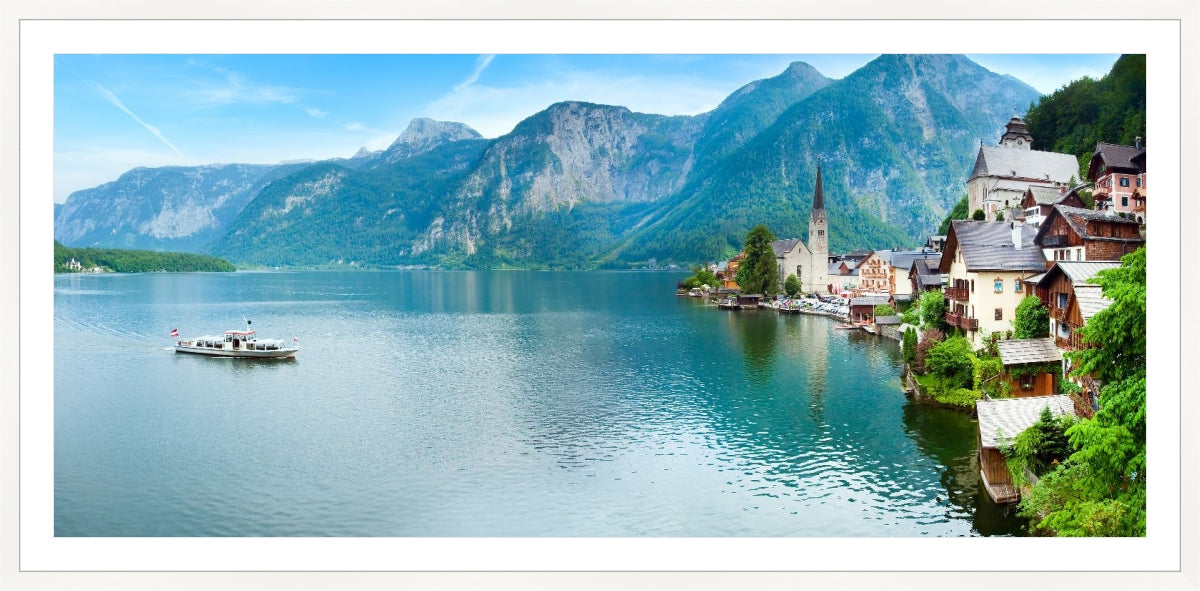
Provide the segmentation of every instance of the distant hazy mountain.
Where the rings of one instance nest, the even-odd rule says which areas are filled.
[[[100,247],[201,252],[215,239],[223,235],[228,225],[266,182],[289,171],[307,166],[303,164],[273,165],[218,164],[188,167],[135,168],[112,182],[93,188],[72,193],[64,204],[56,209],[53,238],[65,245],[76,247],[96,246]]]
[[[821,158],[833,250],[907,245],[922,241],[965,190],[966,175],[979,142],[994,143],[1014,109],[1038,98],[1036,90],[1010,77],[994,74],[961,56],[882,56],[842,80],[830,81],[804,63],[793,64],[779,76],[746,84],[707,115],[674,117],[635,113],[623,107],[574,102],[558,103],[525,119],[507,135],[488,141],[463,124],[417,118],[388,149],[293,168],[245,167],[242,180],[217,180],[215,170],[136,169],[110,184],[73,194],[56,218],[56,238],[68,245],[147,246],[140,239],[183,250],[183,242],[238,262],[278,265],[355,261],[376,264],[585,267],[651,259],[681,262],[708,260],[735,253],[748,229],[763,222],[779,237],[804,237],[817,159]],[[133,178],[152,174],[176,198]]]

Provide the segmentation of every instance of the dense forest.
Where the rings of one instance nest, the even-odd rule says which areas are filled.
[[[1146,55],[1122,55],[1114,64],[1110,72],[1099,80],[1086,77],[1073,81],[1032,105],[1025,118],[1028,130],[1034,139],[1033,149],[1077,155],[1081,164],[1080,179],[1085,177],[1088,164],[1098,142],[1104,142],[1132,146],[1139,135],[1146,143]]]
[[[164,271],[169,272],[192,272],[196,271],[219,272],[227,272],[236,271],[235,267],[226,260],[205,255],[171,252],[160,252],[139,250],[85,248],[71,248],[54,241],[54,269],[56,273],[73,272],[69,265],[72,259],[78,262],[83,270],[99,267],[106,272],[118,272],[123,273]]]

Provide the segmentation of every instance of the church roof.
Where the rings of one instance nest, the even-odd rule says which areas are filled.
[[[773,249],[776,257],[782,257],[793,250],[797,244],[802,241],[799,239],[786,239],[782,240],[778,240],[771,243]]]
[[[1079,165],[1074,155],[1020,149],[1001,146],[981,146],[970,179],[986,176],[1031,179],[1054,182],[1066,183],[1079,174]]]

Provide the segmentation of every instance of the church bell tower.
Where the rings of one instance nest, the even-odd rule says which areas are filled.
[[[807,292],[828,293],[828,230],[827,217],[823,202],[822,177],[820,161],[818,161],[812,209],[809,224],[808,245],[812,259],[808,267],[807,277],[803,278],[803,289]]]

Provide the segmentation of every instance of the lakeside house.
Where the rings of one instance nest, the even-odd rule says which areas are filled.
[[[983,210],[987,221],[995,221],[997,212],[1016,209],[1020,204],[1027,190],[1033,186],[1056,189],[1069,184],[1079,173],[1079,165],[1074,155],[1032,150],[1033,137],[1028,131],[1022,118],[1014,116],[1006,125],[1006,130],[997,146],[986,146],[980,145],[974,166],[967,183],[968,195],[968,217],[978,210]]]
[[[1001,449],[1011,444],[1017,435],[1038,421],[1043,410],[1049,408],[1053,416],[1076,416],[1071,398],[1061,395],[1050,396],[988,400],[980,400],[976,402],[978,425],[977,451],[984,487],[992,501],[998,504],[1011,504],[1020,500],[1020,492],[1014,485]]]
[[[1058,386],[1055,380],[1056,370],[1060,368],[1063,360],[1062,351],[1057,347],[1054,338],[1003,340],[997,343],[1003,368],[1002,378],[1009,382],[1014,396],[1021,397],[1052,395],[1058,393]]]
[[[1010,330],[1017,306],[1026,294],[1022,282],[1028,277],[1045,271],[1045,257],[1034,244],[1035,230],[1018,222],[996,222],[957,220],[952,222],[939,270],[948,276],[948,286],[944,291],[948,299],[946,321],[950,326],[962,329],[974,348],[981,348],[983,336],[989,333]]]

